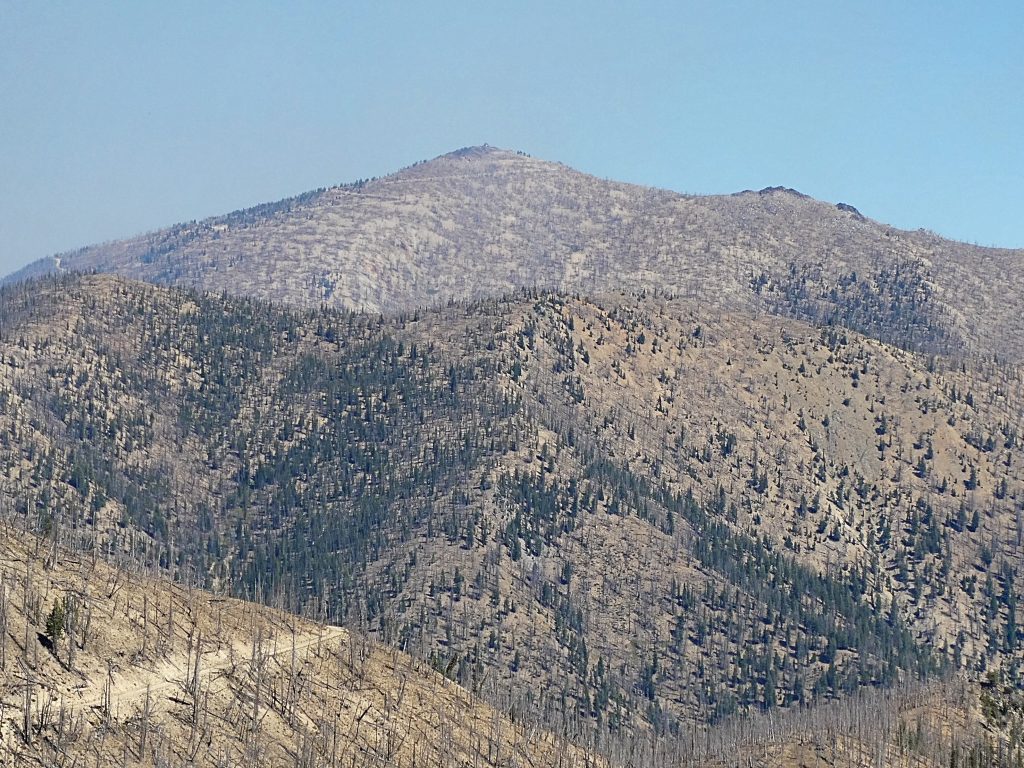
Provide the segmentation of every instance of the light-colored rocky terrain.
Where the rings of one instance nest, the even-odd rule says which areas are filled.
[[[47,543],[5,527],[0,539],[0,766],[238,766],[508,766],[596,766],[595,758],[533,725],[517,724],[464,689],[406,655],[339,628],[237,600],[223,598],[48,547]]]

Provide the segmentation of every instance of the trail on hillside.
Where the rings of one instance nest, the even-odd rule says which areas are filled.
[[[169,692],[182,689],[186,679],[190,672],[183,668],[184,657],[178,653],[176,660],[164,660],[153,670],[136,667],[131,668],[132,676],[112,680],[110,692],[110,707],[113,711],[123,704],[129,704],[147,696],[159,698]],[[236,641],[229,646],[201,656],[199,678],[205,680],[236,665],[251,661],[251,643]],[[327,642],[344,636],[346,631],[338,627],[327,626],[314,633],[302,633],[296,636],[294,645],[289,641],[275,650],[266,650],[266,646],[271,643],[270,639],[263,641],[263,649],[267,659],[304,650],[316,644]],[[102,706],[105,693],[101,692],[72,703],[74,707],[85,709]],[[139,674],[144,678],[140,683]]]

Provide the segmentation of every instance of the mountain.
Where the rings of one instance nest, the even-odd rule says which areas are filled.
[[[740,714],[791,711],[937,674],[1018,684],[1024,638],[1015,611],[1022,560],[1024,377],[1017,363],[918,354],[848,330],[648,293],[581,296],[537,290],[393,316],[281,307],[255,299],[181,291],[100,275],[51,277],[5,288],[0,295],[0,493],[5,520],[50,544],[300,613],[318,615],[412,654],[497,708],[614,755],[635,754],[653,738],[677,755],[711,724],[723,728]],[[999,743],[1016,750],[1016,732],[1007,725]]]
[[[932,352],[966,351],[1017,360],[1024,354],[1024,252],[978,247],[943,239],[925,231],[905,232],[868,219],[848,204],[828,204],[780,187],[726,196],[694,196],[597,179],[555,163],[485,146],[463,149],[379,179],[315,191],[294,198],[44,259],[7,279],[71,270],[109,272],[150,282],[251,296],[307,307],[321,306],[393,313],[451,301],[495,297],[525,286],[591,295],[611,290],[654,291],[686,297],[729,311],[767,311],[812,322],[839,325],[909,349]]]
[[[703,198],[609,182],[517,153],[484,147],[461,150],[394,174],[74,253],[32,265],[0,288],[0,535],[7,552],[0,587],[0,739],[10,755],[44,764],[132,757],[158,765],[184,764],[203,738],[215,764],[333,765],[341,748],[349,763],[676,766],[755,764],[1012,765],[1021,758],[1023,634],[1016,610],[1024,553],[1024,319],[1023,252],[973,247],[874,223],[847,204],[830,205],[782,188]],[[189,676],[198,626],[210,641],[206,690]],[[365,712],[326,713],[365,683],[382,694]],[[105,618],[93,641],[78,622],[88,605]],[[452,723],[429,719],[433,705],[465,713]],[[216,722],[208,731],[197,726],[200,694]],[[116,682],[126,711],[102,705]],[[373,662],[352,680],[354,650]]]

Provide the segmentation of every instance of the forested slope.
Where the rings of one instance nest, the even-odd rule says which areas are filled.
[[[4,289],[0,314],[0,440],[5,518],[57,545],[120,563],[153,567],[176,579],[358,628],[417,656],[484,698],[553,724],[574,739],[680,738],[692,724],[842,697],[856,691],[959,670],[976,681],[991,673],[1016,681],[1022,651],[1015,596],[1020,569],[1022,380],[1017,367],[915,355],[840,329],[705,310],[681,299],[620,295],[591,299],[538,292],[384,319],[373,315],[277,308],[258,301],[171,291],[109,277],[54,278]]]

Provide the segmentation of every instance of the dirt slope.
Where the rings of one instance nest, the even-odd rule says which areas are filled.
[[[534,727],[518,726],[458,686],[394,650],[383,648],[340,629],[250,604],[222,598],[50,550],[47,543],[2,531],[0,627],[0,766],[104,766],[118,764],[165,766],[464,765],[585,765],[584,752],[561,743]],[[54,645],[45,633],[54,605],[71,597],[74,617]]]

